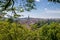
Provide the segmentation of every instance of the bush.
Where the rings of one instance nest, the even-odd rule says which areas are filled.
[[[52,22],[54,23],[52,23],[49,25],[47,25],[47,24],[42,27],[39,29],[40,39],[43,40],[60,40],[59,37],[60,39],[60,33],[59,28],[60,30],[60,24],[56,23]]]
[[[49,24],[45,24],[39,28],[34,30],[28,29],[27,29],[25,25],[22,25],[18,23],[14,22],[11,23],[7,21],[0,21],[0,40],[60,40],[60,23],[55,23],[53,22],[48,25]]]

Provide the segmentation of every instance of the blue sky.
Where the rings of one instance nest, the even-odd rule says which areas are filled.
[[[17,14],[25,15],[20,17],[24,18],[30,16],[30,17],[35,18],[60,18],[60,4],[58,3],[48,2],[48,0],[36,0],[36,8],[38,9],[34,10],[29,11],[31,12],[24,11],[26,12],[19,13]],[[19,1],[18,0],[18,2],[19,2]],[[17,4],[16,3],[16,5],[17,5]]]

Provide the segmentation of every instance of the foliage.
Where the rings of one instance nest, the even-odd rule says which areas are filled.
[[[17,18],[21,16],[22,15],[18,15],[17,12],[20,12],[29,11],[33,9],[35,9],[35,0],[0,0],[0,18],[1,18],[5,17],[3,16],[7,14],[8,11],[8,13],[11,12],[15,14],[13,14],[14,16],[12,17]],[[2,12],[6,12],[6,14],[2,14],[4,13]],[[18,3],[16,2],[21,1]],[[20,5],[15,5],[18,4]],[[11,19],[11,18],[10,17],[10,19]],[[12,20],[13,20],[13,19],[12,18]]]
[[[57,3],[60,3],[60,0],[47,0],[49,1]]]
[[[46,24],[50,24],[51,23],[51,19],[50,21],[46,20],[41,20],[35,23],[36,24],[31,25],[31,28],[34,30],[39,28]]]
[[[38,30],[41,30],[39,31],[40,35],[40,39],[42,40],[60,40],[60,39],[57,39],[60,37],[56,35],[59,33],[60,33],[59,29],[60,29],[59,25],[60,27],[60,24],[56,23],[52,22],[54,23],[52,23],[49,25],[47,25],[47,24],[42,27]]]
[[[17,7],[13,5],[15,5],[15,3],[18,4],[17,1],[20,1],[19,7],[20,5],[20,11],[22,12],[24,10],[28,10],[30,7],[30,9],[34,9],[35,4],[35,0],[0,0],[0,6],[2,11],[7,10],[12,10],[12,11],[16,10]],[[14,7],[15,7],[15,8],[14,9]],[[23,10],[22,11],[22,9],[23,9]]]
[[[49,24],[45,24],[39,28],[34,30],[28,29],[27,29],[25,25],[22,25],[18,23],[14,22],[11,23],[7,21],[0,21],[0,40],[60,40],[60,23],[53,22],[48,25]]]

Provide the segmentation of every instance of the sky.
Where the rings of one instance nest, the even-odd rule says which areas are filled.
[[[48,0],[35,0],[36,2],[36,7],[37,9],[36,10],[32,10],[29,12],[27,11],[20,13],[17,14],[24,15],[19,18],[24,18],[29,16],[33,18],[60,18],[60,4],[58,3],[48,2]]]

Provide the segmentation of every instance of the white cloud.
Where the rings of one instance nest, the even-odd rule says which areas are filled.
[[[45,11],[49,9],[45,8],[44,11],[45,9]]]
[[[40,0],[35,0],[36,2],[40,2]]]
[[[60,10],[46,10],[46,13],[60,13]]]
[[[60,13],[60,10],[54,10],[46,8],[44,9],[45,11],[43,12],[48,13]]]

